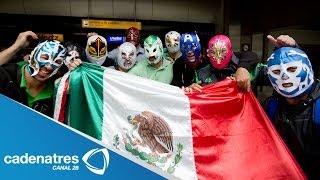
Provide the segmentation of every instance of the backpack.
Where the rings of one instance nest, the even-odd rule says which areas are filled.
[[[313,117],[315,125],[316,133],[319,137],[320,135],[320,98],[317,98],[314,105],[313,110]],[[279,103],[278,99],[276,97],[272,96],[271,100],[270,100],[268,105],[267,108],[267,114],[269,118],[273,123]]]
[[[21,69],[18,69],[18,67],[16,64],[10,63],[12,64],[7,64],[0,66],[0,74],[2,74],[2,79],[5,81],[1,82],[0,83],[0,93],[4,94],[4,95],[21,103],[23,103],[25,99],[22,98],[23,96],[19,86],[21,81]]]

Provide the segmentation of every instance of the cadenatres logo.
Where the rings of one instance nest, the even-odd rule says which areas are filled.
[[[96,148],[89,151],[82,157],[82,159],[84,162],[87,168],[92,172],[99,175],[103,175],[109,163],[109,156],[108,152],[106,148],[100,149]],[[89,158],[95,154],[101,152],[103,155],[103,166],[104,167],[100,168],[95,167],[88,163]]]
[[[79,170],[79,156],[77,155],[61,155],[54,153],[51,155],[35,155],[27,153],[22,154],[24,155],[5,155],[3,159],[3,163],[10,165],[50,165],[54,171],[75,171]],[[82,159],[88,169],[92,172],[99,175],[103,175],[109,163],[109,154],[107,149],[106,148],[102,148],[102,149],[97,148],[89,151],[83,155]],[[103,167],[100,168],[96,167],[89,163],[90,158],[94,155],[101,152],[102,153],[103,163]]]

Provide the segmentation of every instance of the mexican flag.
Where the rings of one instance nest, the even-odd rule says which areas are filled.
[[[236,86],[236,82],[230,79],[204,87],[202,92],[195,92],[191,94],[186,94],[180,88],[124,73],[118,71],[84,63],[70,74],[69,111],[69,122],[70,126],[104,142],[129,156],[136,158],[148,166],[155,166],[168,173],[181,179],[305,179],[304,174],[268,119],[252,92],[243,94]]]

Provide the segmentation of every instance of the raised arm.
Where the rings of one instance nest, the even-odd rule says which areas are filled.
[[[0,53],[0,65],[7,63],[16,55],[18,51],[29,46],[30,42],[37,39],[37,35],[34,32],[30,31],[26,31],[19,34],[14,44],[12,45],[8,48],[1,52]]]

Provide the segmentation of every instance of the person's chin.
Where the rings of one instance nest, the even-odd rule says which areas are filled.
[[[132,63],[124,63],[124,67],[126,67],[127,68],[132,66]]]
[[[37,75],[33,77],[35,78],[35,79],[39,81],[47,81],[45,80],[49,79],[50,75],[44,76]]]
[[[131,69],[133,67],[131,66],[125,66],[121,68],[126,71],[127,71]]]
[[[195,62],[195,58],[193,58],[189,59],[190,64],[191,63],[194,63]]]

